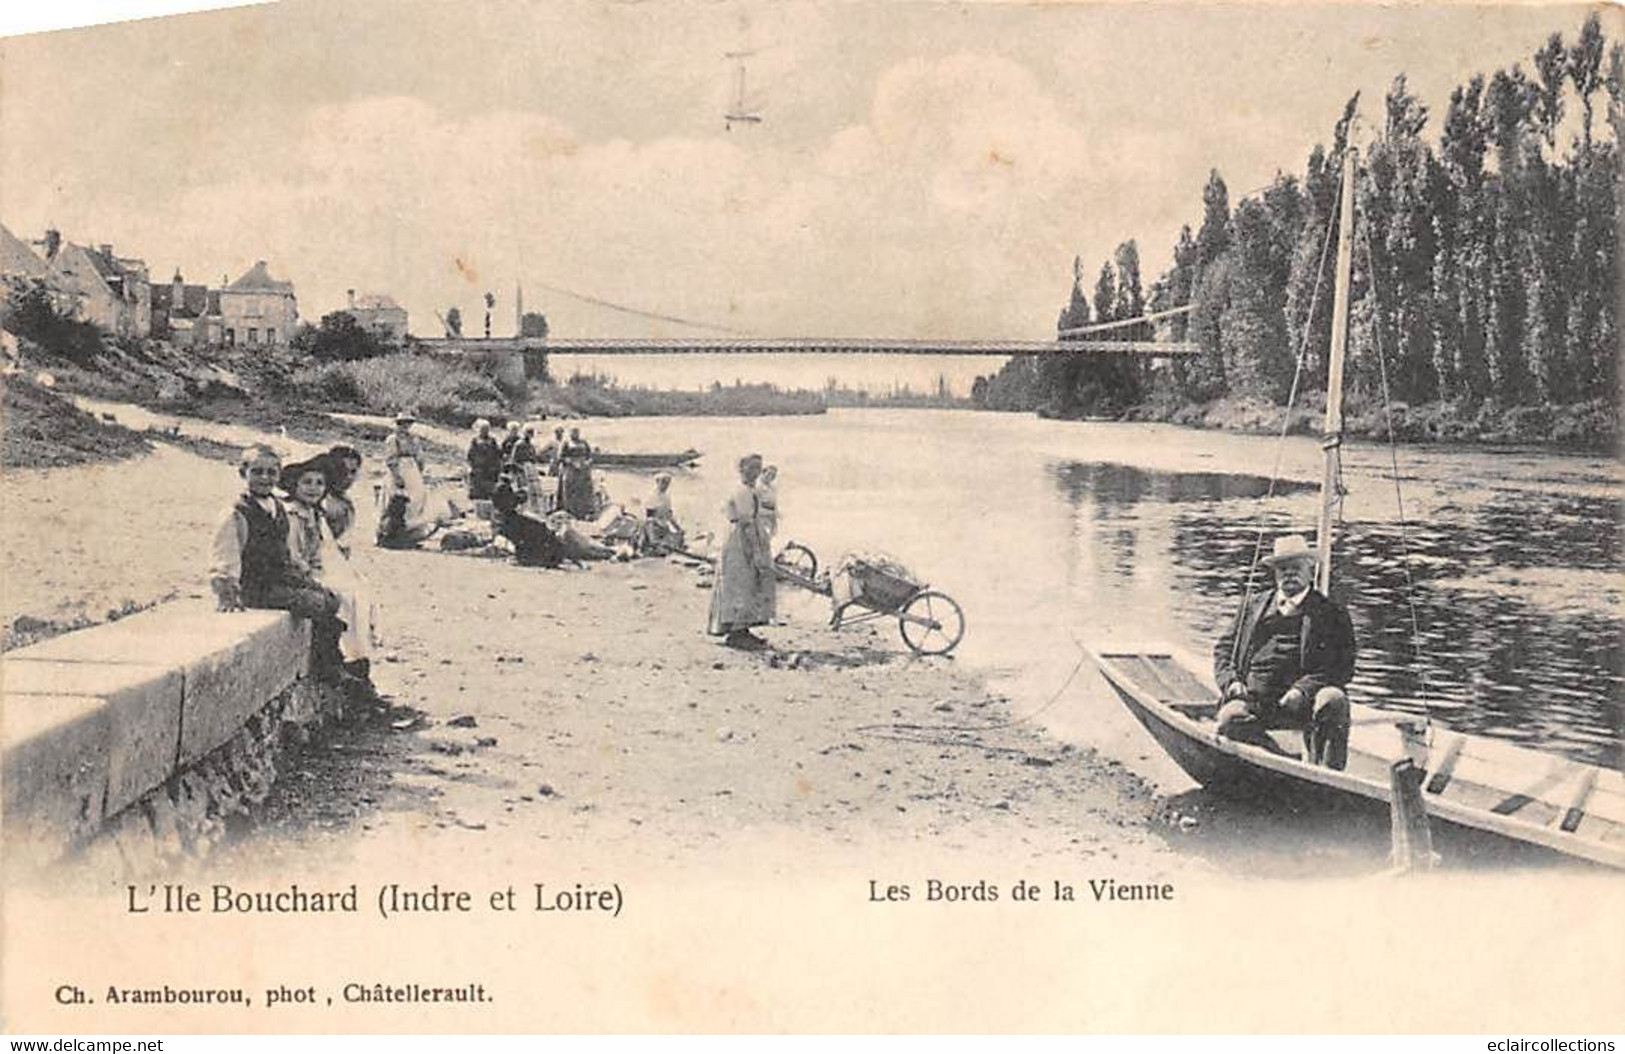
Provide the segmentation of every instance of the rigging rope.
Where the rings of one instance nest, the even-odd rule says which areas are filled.
[[[710,330],[744,336],[750,336],[752,331],[709,322],[691,320],[676,316],[649,311],[620,304],[551,284],[533,280],[533,284],[545,290],[618,312],[648,319],[668,322],[693,328]]]
[[[1406,516],[1397,458],[1397,438],[1395,433],[1389,384],[1381,338],[1381,309],[1370,230],[1367,224],[1364,233],[1374,310],[1372,314],[1371,327],[1380,376],[1391,466],[1391,476],[1395,489],[1401,548],[1401,557],[1406,579],[1406,596],[1411,625],[1411,643],[1420,682],[1420,700],[1426,725],[1431,728],[1432,716],[1429,704],[1426,666],[1422,660],[1422,647],[1408,534],[1408,520]]]
[[[1280,475],[1286,440],[1290,427],[1292,413],[1299,391],[1322,286],[1333,233],[1336,228],[1336,215],[1341,203],[1343,190],[1340,185],[1339,194],[1327,223],[1327,227],[1305,323],[1280,431],[1275,444],[1275,456],[1264,501],[1273,498]],[[1261,511],[1252,557],[1247,574],[1244,592],[1235,623],[1239,627],[1251,602],[1254,580],[1268,526]],[[1233,667],[1238,661],[1242,635],[1239,631],[1234,634],[1231,661]],[[1228,686],[1220,685],[1221,692]]]

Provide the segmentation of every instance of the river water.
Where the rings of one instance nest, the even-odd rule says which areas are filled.
[[[1261,528],[1266,549],[1277,532],[1314,533],[1321,462],[1318,440],[1229,435],[1147,424],[1047,422],[1024,416],[961,412],[853,410],[806,418],[590,422],[586,437],[611,449],[701,449],[705,462],[673,484],[679,513],[713,523],[738,454],[757,449],[780,466],[781,542],[791,538],[812,547],[828,565],[847,549],[883,550],[961,602],[969,629],[955,659],[991,669],[1016,706],[1063,737],[1109,749],[1169,789],[1187,786],[1080,656],[1082,642],[1163,639],[1202,656],[1236,610]],[[1333,592],[1351,608],[1361,649],[1354,694],[1372,705],[1431,715],[1443,724],[1595,763],[1620,766],[1625,732],[1625,571],[1620,544],[1625,475],[1616,461],[1513,450],[1407,447],[1398,451],[1399,494],[1387,446],[1352,443],[1344,452],[1345,497]],[[613,493],[636,493],[637,480],[611,478]],[[802,617],[804,600],[789,599],[792,617]]]
[[[1175,794],[1191,786],[1133,722],[1082,655],[1082,643],[1160,639],[1204,655],[1239,601],[1259,531],[1313,533],[1320,466],[1318,442],[1204,432],[1159,425],[1048,422],[1025,416],[947,411],[852,410],[799,418],[583,421],[586,439],[611,450],[701,449],[701,467],[679,473],[673,491],[677,512],[692,528],[715,528],[737,456],[753,449],[780,466],[781,543],[794,538],[832,564],[848,549],[884,551],[960,602],[969,630],[954,659],[987,670],[1020,716],[1040,722],[1062,739],[1099,747]],[[1361,645],[1355,695],[1376,705],[1431,715],[1444,724],[1590,762],[1619,766],[1625,734],[1625,576],[1620,535],[1625,475],[1616,461],[1522,451],[1405,447],[1396,458],[1409,527],[1402,530],[1387,447],[1351,443],[1344,453],[1346,497],[1333,592],[1351,607]],[[6,523],[8,615],[98,616],[100,602],[75,606],[76,595],[138,600],[203,589],[200,572],[209,529],[233,484],[229,467],[165,447],[145,458],[116,465],[9,474]],[[782,587],[782,613],[796,620],[827,618],[827,601]],[[650,488],[647,475],[608,473],[604,480],[616,501],[640,497]],[[895,622],[871,627],[895,638]]]

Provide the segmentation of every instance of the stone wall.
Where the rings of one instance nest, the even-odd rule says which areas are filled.
[[[340,711],[338,695],[319,689],[309,677],[309,626],[283,613],[262,611],[221,614],[199,601],[163,605],[123,620],[68,634],[5,655],[0,665],[0,784],[6,856],[14,864],[47,865],[89,848],[113,854],[137,871],[174,853],[203,851],[217,840],[226,820],[265,798],[283,743]]]

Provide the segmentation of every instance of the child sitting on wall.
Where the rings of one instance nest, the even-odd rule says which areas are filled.
[[[337,596],[340,602],[338,616],[345,626],[338,643],[348,690],[356,697],[376,703],[377,697],[370,681],[370,658],[375,620],[370,591],[338,545],[324,505],[330,494],[329,480],[347,471],[328,453],[288,466],[282,471],[280,485],[290,498],[287,508],[290,528],[287,542],[292,565]]]
[[[313,622],[313,665],[317,678],[331,684],[342,678],[338,639],[345,626],[338,617],[340,598],[295,566],[289,551],[290,520],[285,505],[272,493],[281,472],[280,456],[267,446],[256,445],[244,451],[238,469],[246,488],[222,519],[214,537],[209,581],[221,611],[238,611],[250,608],[284,610]]]
[[[359,476],[363,457],[354,447],[341,443],[330,448],[327,453],[330,473],[327,494],[322,503],[334,540],[347,557],[351,552],[351,544],[346,536],[358,517],[355,504],[348,491]]]

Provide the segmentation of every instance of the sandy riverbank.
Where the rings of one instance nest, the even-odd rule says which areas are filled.
[[[1021,860],[1127,862],[1155,872],[1173,863],[1152,829],[1158,805],[1146,786],[1114,761],[1052,740],[1027,724],[1011,723],[1008,704],[949,660],[916,660],[897,641],[894,626],[832,631],[820,624],[821,603],[787,602],[789,624],[770,630],[775,650],[761,655],[730,651],[702,632],[709,595],[698,570],[657,560],[551,572],[438,553],[372,551],[368,570],[386,607],[387,655],[374,677],[398,708],[392,715],[313,746],[284,779],[258,828],[211,865],[286,872],[301,863],[369,867],[408,849],[417,860],[468,863],[556,853],[678,867],[787,844],[844,851],[884,845],[889,851],[985,863],[1018,852]]]

